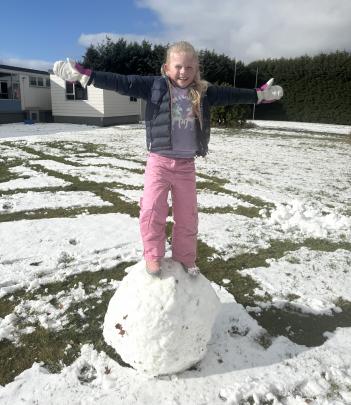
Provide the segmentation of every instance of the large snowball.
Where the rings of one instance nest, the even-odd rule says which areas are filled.
[[[130,268],[128,275],[124,278],[110,302],[105,317],[103,335],[107,343],[113,347],[124,361],[136,369],[152,375],[170,374],[185,370],[203,358],[206,352],[207,344],[211,336],[211,331],[219,308],[220,302],[209,281],[202,275],[195,277],[190,276],[185,272],[180,264],[170,259],[163,260],[161,279],[147,274],[144,261],[138,263]]]

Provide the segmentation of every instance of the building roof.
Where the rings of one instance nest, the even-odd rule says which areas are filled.
[[[0,70],[3,69],[15,71],[30,73],[38,74],[42,74],[49,75],[49,73],[48,71],[40,70],[33,69],[20,67],[14,66],[4,65],[0,64]]]

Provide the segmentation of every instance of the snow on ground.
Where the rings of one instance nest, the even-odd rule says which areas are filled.
[[[0,145],[0,161],[4,161],[5,158],[11,161],[11,160],[20,159],[29,159],[29,158],[33,159],[37,158],[37,156],[33,154],[28,153],[24,151],[19,148],[16,148],[4,145]]]
[[[338,134],[351,135],[351,125],[344,125],[324,124],[316,123],[294,122],[280,121],[258,120],[250,120],[247,122],[252,123],[260,128],[285,129],[292,129],[296,134],[296,130],[301,131],[305,131],[318,132],[328,134]]]
[[[61,280],[71,275],[86,271],[97,271],[103,268],[111,268],[124,261],[139,259],[142,251],[139,235],[138,219],[132,218],[125,214],[112,213],[99,215],[81,215],[75,218],[59,218],[27,220],[0,223],[0,238],[1,242],[0,261],[0,297],[1,297],[20,288],[33,289],[41,285]]]
[[[93,206],[112,206],[113,204],[103,200],[94,194],[89,192],[83,192],[79,191],[73,192],[69,192],[61,191],[52,193],[50,192],[33,192],[29,191],[25,193],[19,193],[12,195],[7,195],[0,198],[0,214],[43,209],[88,207]]]
[[[106,167],[96,166],[90,166],[78,167],[65,164],[59,162],[55,162],[47,160],[39,160],[35,162],[47,169],[56,171],[60,173],[66,174],[77,177],[81,180],[85,180],[97,182],[117,182],[129,185],[134,185],[139,186],[143,185],[143,175],[134,173],[123,169]]]
[[[350,206],[351,150],[348,136],[351,127],[300,123],[254,122],[259,128],[231,132],[215,129],[212,134],[209,157],[196,160],[198,173],[208,177],[198,177],[198,184],[209,184],[209,189],[201,187],[198,194],[199,208],[208,210],[199,214],[199,239],[217,251],[214,258],[224,260],[270,248],[272,241],[303,243],[306,238],[317,238],[343,247],[326,251],[303,247],[266,261],[267,267],[247,268],[240,273],[253,279],[259,284],[255,291],[255,312],[274,306],[280,308],[293,307],[305,314],[325,314],[331,317],[341,309],[339,300],[351,301],[350,285],[351,252],[346,248],[351,238]],[[111,189],[123,196],[124,202],[138,202],[142,193],[143,176],[140,172],[146,159],[145,131],[140,124],[103,128],[66,124],[8,124],[0,127],[0,164],[10,164],[7,179],[0,184],[0,297],[11,298],[20,288],[34,293],[34,298],[18,301],[12,311],[0,319],[0,338],[19,344],[22,335],[32,333],[38,324],[44,329],[59,331],[67,325],[67,309],[74,303],[82,303],[78,313],[88,329],[86,299],[94,295],[98,301],[102,293],[118,287],[118,282],[103,279],[89,294],[81,283],[56,294],[35,293],[38,287],[61,281],[72,275],[112,268],[122,262],[140,260],[142,252],[137,218],[117,212],[113,213],[89,214],[88,208],[109,204],[100,196],[88,191],[56,190],[72,184],[56,176],[68,175],[82,182],[111,183]],[[91,344],[82,346],[77,360],[54,375],[33,358],[33,366],[18,375],[14,381],[0,388],[0,404],[34,403],[47,405],[67,403],[82,404],[249,404],[351,404],[351,327],[341,327],[325,334],[326,343],[310,348],[294,343],[285,336],[270,336],[248,312],[227,290],[233,281],[223,277],[222,286],[212,283],[223,304],[206,357],[195,369],[176,375],[153,379],[121,366]],[[24,219],[1,222],[1,214],[24,213],[38,209],[69,208],[86,207],[86,213],[75,217]],[[215,210],[225,207],[255,209],[260,213],[249,216]],[[271,295],[271,301],[260,301],[260,296]],[[28,319],[26,327],[21,327],[20,319]],[[53,307],[52,298],[60,302]]]
[[[16,138],[27,138],[28,136],[32,137],[37,135],[45,137],[52,134],[69,133],[75,132],[77,135],[77,132],[88,132],[95,128],[94,126],[80,125],[63,124],[59,124],[53,123],[49,125],[44,123],[37,123],[33,125],[25,125],[22,123],[14,123],[12,124],[0,125],[0,138],[6,139],[15,137]]]
[[[201,191],[199,192],[197,198],[199,208],[230,207],[234,209],[239,206],[250,207],[254,205],[247,202],[226,194],[222,193],[214,193]]]
[[[213,213],[215,214],[199,213],[199,233],[201,240],[215,249],[226,259],[248,252],[257,252],[258,249],[264,249],[270,246],[269,242],[270,238],[276,239],[285,237],[277,231],[273,232],[270,227],[264,224],[261,218],[246,218],[248,217],[227,213],[223,214]]]
[[[320,211],[309,208],[296,209],[296,201],[292,201],[291,205],[284,206],[277,203],[277,208],[271,212],[270,216],[265,217],[266,211],[262,212],[263,218],[250,218],[240,215],[224,213],[226,214],[214,213],[215,214],[199,213],[199,232],[201,239],[210,246],[221,252],[222,256],[227,259],[248,252],[256,252],[260,249],[264,249],[270,247],[270,240],[288,240],[300,242],[307,237],[326,238],[331,241],[351,241],[351,218],[338,214],[334,212],[322,215]]]
[[[226,194],[222,193],[217,193],[202,191],[202,190],[198,192],[197,198],[198,206],[201,210],[201,208],[208,208],[229,207],[234,209],[239,206],[249,207],[253,207],[253,205],[247,202]],[[125,190],[121,188],[110,189],[123,195],[125,200],[139,203],[143,190]],[[172,207],[171,192],[168,200],[168,204]]]
[[[134,161],[118,159],[117,158],[105,157],[105,158],[100,156],[94,157],[85,156],[81,157],[81,153],[79,157],[71,158],[67,158],[67,160],[72,162],[77,163],[83,166],[105,165],[115,167],[130,169],[142,169],[145,167],[140,163],[134,162]]]
[[[350,139],[342,135],[335,135],[324,140],[321,134],[316,140],[312,137],[292,136],[286,136],[281,131],[277,130],[272,134],[253,133],[248,130],[238,131],[234,137],[228,132],[220,132],[220,142],[216,131],[211,138],[211,148],[209,156],[206,160],[199,160],[197,165],[200,171],[209,175],[214,175],[230,181],[223,186],[228,190],[245,195],[254,196],[275,203],[289,203],[294,199],[304,202],[312,200],[319,202],[323,208],[330,208],[341,212],[351,205],[350,182],[351,175],[350,154]]]
[[[37,188],[54,187],[62,187],[70,185],[71,183],[55,177],[42,173],[40,173],[24,166],[15,166],[17,167],[10,168],[9,172],[17,175],[16,179],[11,180],[0,183],[0,191],[16,190],[23,189]]]
[[[351,240],[351,218],[347,216],[342,215],[327,207],[322,208],[320,204],[308,201],[304,202],[300,200],[293,200],[285,205],[278,203],[276,205],[276,209],[272,211],[267,222],[271,226],[277,224],[284,231],[288,233],[298,232],[308,236],[324,238],[331,238],[336,235],[345,240]]]
[[[259,282],[260,288],[255,294],[264,296],[266,292],[274,296],[272,304],[277,307],[283,307],[287,304],[291,305],[306,313],[325,314],[332,315],[332,310],[336,311],[340,311],[335,302],[335,298],[351,301],[350,279],[351,271],[351,256],[350,251],[340,249],[333,252],[328,252],[312,251],[302,246],[299,250],[292,252],[278,260],[273,259],[269,260],[269,267],[259,267],[245,270],[241,273],[249,275]]]
[[[81,281],[68,291],[62,291],[54,296],[53,294],[43,295],[39,294],[34,300],[23,300],[16,306],[11,314],[0,320],[0,341],[4,339],[18,343],[20,335],[33,332],[34,326],[27,326],[24,330],[18,328],[19,320],[25,320],[27,324],[36,325],[38,322],[42,328],[57,331],[62,330],[68,322],[66,312],[73,303],[83,303],[83,307],[79,309],[79,314],[83,319],[87,316],[84,314],[88,311],[88,307],[84,305],[84,301],[93,297],[97,298],[101,297],[102,293],[109,290],[115,290],[118,286],[119,282],[113,281],[102,280],[92,293],[87,294]],[[89,328],[89,324],[83,324],[83,329]],[[57,302],[56,307],[52,303],[54,298]]]
[[[113,189],[108,189],[119,194],[124,201],[129,202],[134,202],[139,204],[140,203],[140,199],[142,196],[143,192],[142,188],[135,190],[126,190],[122,188],[111,188]]]
[[[267,350],[258,344],[262,330],[241,305],[236,304],[232,297],[222,288],[215,286],[222,303],[222,307],[216,323],[215,330],[207,355],[196,371],[188,371],[175,375],[153,379],[131,369],[122,367],[103,353],[97,352],[92,345],[82,345],[80,357],[71,365],[65,368],[58,374],[50,374],[42,365],[34,362],[32,367],[17,377],[15,381],[0,389],[0,398],[3,404],[23,403],[52,404],[72,403],[79,404],[195,404],[235,404],[245,403],[266,404],[323,404],[344,405],[350,402],[351,398],[349,387],[351,383],[350,356],[351,332],[350,328],[339,328],[333,334],[329,334],[329,339],[324,345],[311,349],[291,343],[287,338],[277,336]],[[331,396],[336,387],[338,391],[337,400]]]

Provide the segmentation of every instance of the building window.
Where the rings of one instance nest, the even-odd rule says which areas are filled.
[[[137,102],[137,98],[136,97],[132,97],[131,95],[130,100],[130,102]]]
[[[74,83],[66,82],[66,99],[69,100],[86,100],[88,99],[87,94],[87,89],[85,89],[79,84],[81,83]]]
[[[8,99],[9,97],[8,90],[8,86],[7,82],[1,81],[0,82],[0,99]]]
[[[0,99],[20,99],[19,78],[18,74],[5,73],[1,72],[0,73]]]
[[[29,85],[32,87],[42,87],[40,88],[46,87],[50,87],[50,79],[41,77],[39,76],[29,76]]]

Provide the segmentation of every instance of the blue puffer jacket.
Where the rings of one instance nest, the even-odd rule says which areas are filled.
[[[172,148],[171,113],[171,104],[169,86],[169,79],[164,76],[153,76],[123,75],[112,73],[94,71],[88,84],[94,84],[95,87],[108,90],[112,90],[124,95],[145,99],[147,101],[145,114],[146,130],[146,137],[147,149],[150,151],[168,150]],[[202,119],[202,126],[197,118],[196,121],[198,147],[197,156],[205,156],[208,151],[208,145],[210,138],[210,106],[241,104],[253,104],[257,102],[257,94],[255,89],[242,89],[210,85],[202,98],[200,107]]]

